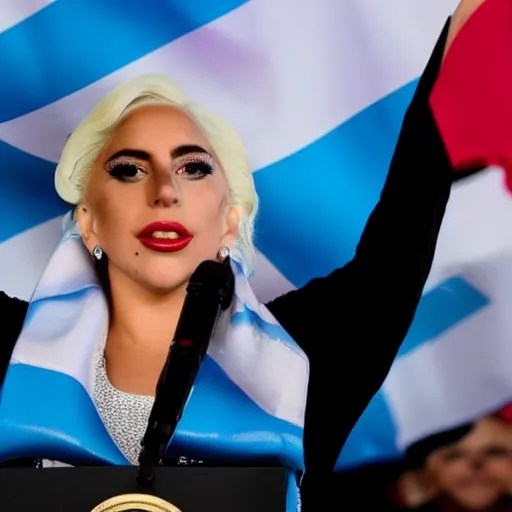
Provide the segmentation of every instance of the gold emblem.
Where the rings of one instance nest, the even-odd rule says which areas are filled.
[[[145,494],[127,494],[113,497],[101,503],[90,512],[181,512],[179,509],[170,503],[160,498]]]

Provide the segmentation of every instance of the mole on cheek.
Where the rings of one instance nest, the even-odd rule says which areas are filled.
[[[140,254],[137,252],[135,252],[135,256],[138,256]]]

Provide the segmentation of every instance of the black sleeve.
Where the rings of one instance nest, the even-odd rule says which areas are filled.
[[[450,191],[451,171],[447,156],[429,107],[429,95],[438,74],[449,24],[447,22],[407,111],[385,185],[378,202],[367,223],[353,259],[346,265],[325,278],[315,279],[302,288],[275,299],[266,306],[308,355],[310,362],[310,377],[304,436],[306,474],[329,474],[349,433],[385,378],[411,323],[431,267],[437,239]]]
[[[0,389],[1,389],[14,346],[21,331],[28,307],[28,303],[19,299],[10,297],[0,291],[0,308],[1,316],[0,339]]]

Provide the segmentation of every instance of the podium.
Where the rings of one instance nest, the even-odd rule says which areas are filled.
[[[150,487],[143,487],[136,482],[137,467],[97,466],[93,467],[55,468],[0,468],[0,511],[5,512],[45,511],[52,512],[92,512],[95,508],[99,512],[145,512],[204,512],[211,511],[234,512],[285,512],[286,506],[287,470],[276,467],[157,467],[155,480]],[[144,500],[147,495],[165,500],[152,499]]]

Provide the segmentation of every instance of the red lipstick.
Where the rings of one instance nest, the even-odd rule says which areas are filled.
[[[176,222],[161,221],[148,224],[137,236],[143,245],[150,249],[161,252],[176,252],[182,250],[189,244],[193,237],[184,226]]]

